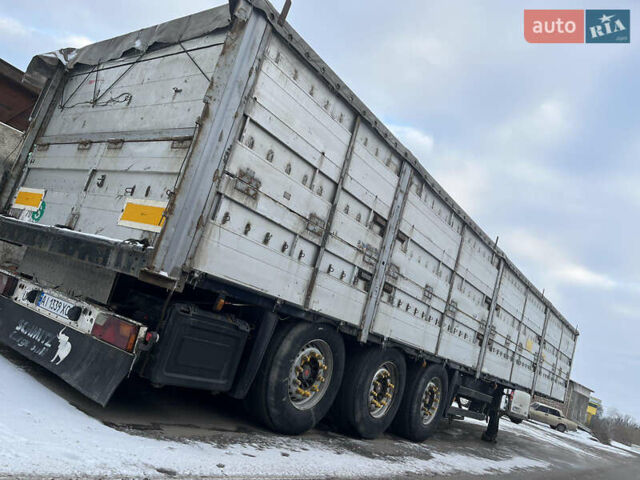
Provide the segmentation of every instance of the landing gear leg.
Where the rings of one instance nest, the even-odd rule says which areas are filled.
[[[500,409],[503,393],[503,388],[497,385],[496,385],[494,390],[492,402],[490,406],[489,417],[489,422],[487,428],[481,438],[483,441],[495,443],[496,442],[499,428],[500,413]]]

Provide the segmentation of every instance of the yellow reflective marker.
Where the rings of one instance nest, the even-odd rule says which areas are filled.
[[[526,344],[526,350],[532,353],[533,347],[533,341],[531,339],[527,339]]]
[[[13,206],[14,208],[27,210],[34,211],[38,210],[43,199],[45,194],[45,190],[41,189],[34,189],[30,188],[22,187],[18,192],[14,201]]]
[[[142,199],[128,199],[126,202],[118,223],[119,225],[137,229],[155,232],[160,232],[165,222],[165,218],[164,213],[168,203],[167,201],[157,201]]]

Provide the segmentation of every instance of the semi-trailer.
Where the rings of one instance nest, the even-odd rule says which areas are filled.
[[[286,15],[264,0],[235,0],[226,5],[87,46],[34,56],[24,80],[44,86],[16,162],[2,173],[0,340],[104,406],[125,377],[137,374],[158,386],[171,385],[221,392],[244,401],[249,413],[274,431],[295,435],[311,428],[328,413],[341,430],[370,439],[390,428],[415,442],[429,437],[442,417],[463,416],[490,420],[485,439],[496,438],[500,404],[506,388],[562,400],[567,388],[578,332],[493,241],[285,20]]]

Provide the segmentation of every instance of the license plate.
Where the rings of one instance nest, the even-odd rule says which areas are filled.
[[[47,294],[46,293],[42,293],[37,303],[38,306],[52,313],[65,317],[67,316],[68,312],[74,305]]]

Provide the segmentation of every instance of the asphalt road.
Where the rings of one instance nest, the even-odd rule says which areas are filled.
[[[49,372],[27,361],[9,349],[0,346],[0,354],[27,371],[41,383],[61,396],[78,408],[109,426],[136,435],[182,441],[194,440],[214,443],[222,447],[245,442],[270,444],[280,438],[251,421],[240,402],[221,395],[214,396],[208,393],[168,387],[157,389],[141,380],[128,380],[120,387],[107,407],[103,408],[87,399]],[[329,423],[323,423],[316,429],[305,434],[302,438],[326,443],[336,450],[349,451],[365,457],[395,461],[410,455],[418,459],[428,460],[436,453],[457,453],[498,460],[515,456],[531,459],[549,464],[549,468],[541,471],[531,470],[492,475],[492,478],[527,479],[640,479],[640,455],[621,456],[589,445],[577,444],[571,449],[559,448],[557,443],[541,441],[518,433],[508,420],[504,420],[497,444],[489,444],[478,440],[484,428],[478,421],[442,421],[438,433],[424,444],[426,449],[389,435],[370,441],[357,440],[333,432]],[[456,475],[455,478],[479,478],[473,475]],[[444,478],[436,475],[424,478]],[[530,428],[543,428],[532,424]],[[407,478],[423,478],[414,475]]]

